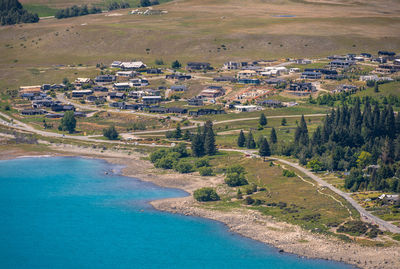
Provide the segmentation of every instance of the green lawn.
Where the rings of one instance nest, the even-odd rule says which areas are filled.
[[[400,81],[393,81],[395,82],[391,82],[379,85],[379,92],[374,92],[374,87],[370,87],[363,91],[360,91],[355,94],[357,96],[364,97],[362,96],[379,97],[388,96],[392,95],[395,96],[399,96],[400,94]]]
[[[49,6],[38,4],[24,4],[23,7],[30,12],[35,13],[36,13],[40,16],[38,17],[44,17],[53,16],[56,14],[57,10],[57,9],[49,7]]]

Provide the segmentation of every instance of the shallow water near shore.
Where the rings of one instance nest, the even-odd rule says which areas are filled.
[[[147,202],[153,200],[187,195],[184,191],[164,188],[132,178],[108,173],[114,168],[104,161],[84,158],[51,157],[53,158],[24,158],[4,161],[0,161],[0,268],[162,268],[334,268],[353,268],[344,264],[320,260],[303,259],[294,255],[280,254],[278,250],[256,241],[233,234],[221,223],[199,218],[171,214],[154,210]]]

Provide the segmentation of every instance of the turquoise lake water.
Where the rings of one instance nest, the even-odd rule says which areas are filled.
[[[320,260],[303,259],[293,255],[279,253],[276,249],[232,233],[220,223],[199,218],[176,215],[157,211],[148,205],[148,201],[162,198],[183,196],[187,194],[178,190],[163,188],[131,178],[115,175],[106,175],[104,171],[109,171],[113,168],[104,161],[80,158],[58,158],[24,158],[0,162],[0,268],[31,268],[86,268],[90,269],[107,268],[288,268],[352,268],[342,264]]]

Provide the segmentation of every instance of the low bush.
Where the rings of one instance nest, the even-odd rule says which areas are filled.
[[[245,185],[249,184],[245,177],[244,174],[232,173],[230,173],[226,176],[225,181],[225,182],[228,186],[233,187]]]
[[[185,160],[179,160],[175,165],[174,169],[179,172],[182,173],[188,173],[193,172],[193,164]]]
[[[248,196],[244,199],[244,203],[248,205],[250,205],[254,203],[256,201],[254,199],[249,196]]]
[[[288,177],[294,177],[296,176],[295,172],[285,169],[283,169],[283,176]]]
[[[248,184],[248,182],[245,177],[245,168],[240,165],[233,165],[227,168],[227,174],[225,179],[225,183],[229,186],[232,187],[246,185]]]
[[[201,167],[198,169],[201,176],[211,176],[213,175],[213,171],[212,168],[208,167]]]
[[[215,190],[216,189],[214,189],[210,187],[206,187],[202,188],[195,190],[193,195],[196,200],[202,202],[212,201],[216,201],[220,200],[220,198]]]
[[[200,159],[196,160],[195,165],[197,168],[204,167],[208,167],[210,166],[209,161],[209,159],[207,158],[198,158]]]

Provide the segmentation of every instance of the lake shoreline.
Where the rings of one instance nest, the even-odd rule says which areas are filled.
[[[138,153],[129,154],[119,151],[107,151],[101,152],[97,149],[85,148],[69,145],[51,146],[52,151],[45,154],[39,154],[32,152],[0,152],[0,159],[11,159],[19,157],[45,157],[68,156],[101,159],[113,165],[123,166],[122,170],[117,172],[125,176],[136,178],[143,181],[151,182],[159,186],[178,189],[188,192],[189,196],[151,201],[150,203],[155,209],[172,213],[200,217],[222,222],[233,232],[245,237],[267,244],[276,248],[281,252],[285,252],[308,258],[329,260],[346,263],[361,268],[400,268],[400,247],[367,247],[341,241],[336,238],[309,232],[298,226],[278,221],[253,210],[242,209],[226,212],[207,209],[206,205],[195,201],[191,195],[195,189],[205,186],[216,186],[223,183],[223,177],[203,177],[193,174],[179,174],[175,172],[157,169],[148,161],[144,159],[145,155]]]

